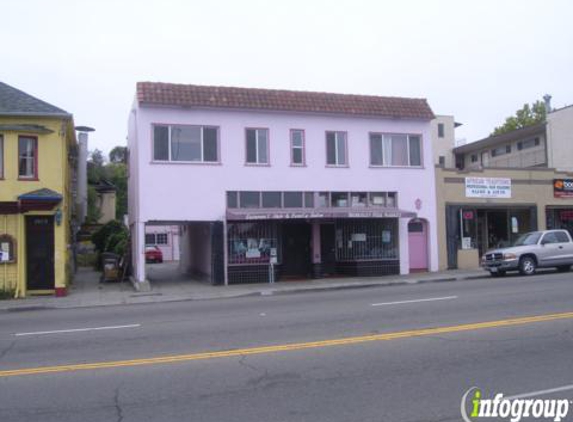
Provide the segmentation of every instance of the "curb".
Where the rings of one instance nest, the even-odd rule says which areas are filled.
[[[451,282],[489,278],[489,274],[482,275],[471,275],[454,277],[402,280],[375,283],[375,282],[356,284],[352,284],[294,288],[289,290],[263,290],[232,294],[227,296],[197,297],[169,298],[163,300],[144,302],[134,302],[94,304],[78,304],[60,305],[56,304],[44,305],[14,306],[0,307],[0,312],[15,312],[37,311],[61,309],[73,309],[131,305],[142,305],[164,303],[228,299],[251,297],[282,296],[306,293],[323,293],[329,291],[339,291],[400,286],[422,284]]]

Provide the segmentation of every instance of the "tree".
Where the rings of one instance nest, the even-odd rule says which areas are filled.
[[[121,146],[117,146],[113,148],[109,154],[109,159],[111,163],[127,163],[127,147]]]
[[[104,156],[101,150],[95,149],[91,153],[87,163],[87,168],[88,184],[97,184],[102,179],[104,170],[105,160]]]
[[[114,163],[112,162],[105,166],[105,172],[104,170],[105,179],[111,182],[116,188],[116,217],[118,220],[122,220],[124,215],[127,214],[127,191],[128,189],[127,184],[128,172],[126,164],[122,163]]]
[[[506,119],[504,124],[495,128],[492,135],[498,135],[529,126],[545,121],[546,115],[545,102],[538,100],[530,105],[526,104],[520,109],[516,111],[515,115],[507,118]]]

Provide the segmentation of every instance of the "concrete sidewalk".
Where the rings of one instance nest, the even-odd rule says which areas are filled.
[[[285,281],[274,284],[251,284],[227,286],[215,286],[180,276],[170,266],[150,270],[151,292],[136,292],[130,282],[118,283],[99,283],[100,274],[88,268],[80,268],[70,289],[67,297],[58,298],[51,296],[34,296],[24,299],[6,300],[0,301],[0,310],[16,311],[21,310],[77,308],[86,307],[152,303],[176,301],[219,299],[246,296],[261,296],[304,292],[362,288],[406,284],[455,281],[490,277],[484,270],[454,270],[431,273],[419,273],[402,276],[334,278],[315,280]],[[166,279],[165,274],[174,274]]]

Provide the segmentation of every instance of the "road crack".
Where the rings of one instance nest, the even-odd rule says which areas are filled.
[[[123,411],[122,407],[121,406],[119,398],[121,385],[120,386],[116,388],[114,396],[114,403],[117,414],[117,422],[122,422],[124,418]]]
[[[12,350],[15,345],[17,341],[15,338],[14,340],[12,340],[11,344],[6,347],[5,349],[0,352],[0,360],[1,360]]]

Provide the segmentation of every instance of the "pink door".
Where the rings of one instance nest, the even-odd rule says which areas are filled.
[[[426,271],[428,267],[427,238],[427,226],[425,221],[416,219],[409,222],[408,226],[409,244],[409,253],[410,271]]]

